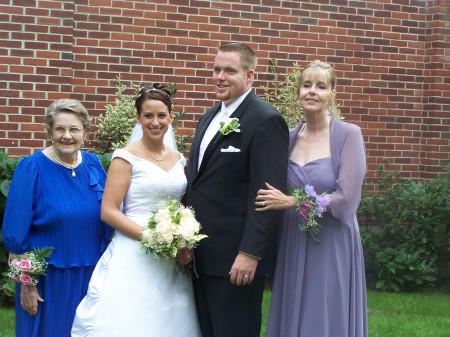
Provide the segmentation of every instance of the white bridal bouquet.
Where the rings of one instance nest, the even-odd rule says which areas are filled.
[[[193,248],[197,246],[200,241],[208,236],[199,233],[201,226],[199,222],[195,219],[195,213],[192,208],[183,206],[176,200],[169,199],[167,202],[161,204],[158,210],[152,211],[153,215],[149,220],[147,226],[142,233],[140,242],[142,246],[146,251],[150,251],[158,258],[163,257],[168,259],[176,257],[179,250],[186,247]]]

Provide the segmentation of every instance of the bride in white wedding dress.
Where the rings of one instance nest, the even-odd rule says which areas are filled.
[[[192,261],[190,250],[182,250],[177,260],[157,259],[150,253],[146,254],[138,244],[143,226],[147,224],[152,210],[157,209],[160,203],[170,198],[180,200],[185,191],[187,182],[184,172],[185,160],[180,153],[163,142],[164,135],[170,126],[173,117],[170,93],[166,87],[160,84],[155,84],[141,90],[136,101],[137,119],[142,129],[142,138],[119,150],[115,150],[109,171],[102,202],[102,220],[114,227],[116,232],[107,250],[98,263],[91,279],[87,294],[78,307],[72,330],[72,337],[90,336],[101,337],[201,337],[197,318],[191,280],[183,274],[175,272],[175,263],[187,264]]]

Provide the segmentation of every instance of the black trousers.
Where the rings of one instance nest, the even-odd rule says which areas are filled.
[[[265,276],[256,277],[250,285],[240,286],[233,285],[228,277],[214,277],[199,274],[199,277],[193,276],[194,289],[196,305],[203,337],[259,337],[261,325],[261,310],[262,300],[265,282]]]

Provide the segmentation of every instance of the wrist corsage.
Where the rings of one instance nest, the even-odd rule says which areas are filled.
[[[239,119],[237,118],[227,118],[222,121],[219,122],[220,127],[219,131],[219,135],[215,141],[216,142],[221,138],[233,132],[239,133],[240,131],[239,127],[240,127]]]
[[[321,218],[323,212],[325,212],[326,208],[330,203],[330,197],[324,194],[318,195],[316,193],[313,186],[306,185],[304,189],[297,188],[292,190],[291,195],[297,200],[298,206],[296,212],[300,220],[299,225],[300,230],[305,232],[309,237],[318,243],[317,235],[321,227],[319,223],[316,221],[317,217]]]
[[[14,258],[9,262],[9,270],[3,274],[8,277],[14,281],[20,283],[24,285],[37,285],[40,276],[44,276],[48,265],[47,259],[52,255],[53,249],[54,248],[48,247],[40,249],[35,249],[32,251],[27,252],[20,257]]]

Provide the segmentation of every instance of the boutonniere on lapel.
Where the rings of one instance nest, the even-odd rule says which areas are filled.
[[[225,118],[224,120],[219,122],[220,127],[219,132],[219,134],[216,139],[214,143],[215,143],[220,139],[225,136],[233,132],[239,133],[240,131],[239,127],[240,127],[239,119],[237,118]]]

